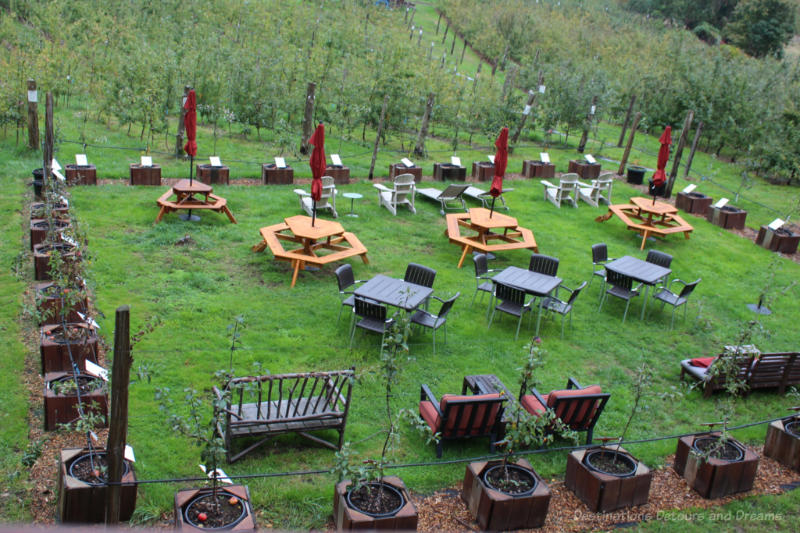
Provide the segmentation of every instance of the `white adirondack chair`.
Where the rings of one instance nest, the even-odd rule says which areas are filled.
[[[396,215],[398,206],[405,205],[410,209],[412,213],[416,213],[414,203],[416,188],[413,174],[405,173],[395,177],[392,190],[382,184],[374,184],[374,188],[378,189],[379,200],[379,204],[385,207],[394,215]]]
[[[557,186],[545,180],[540,181],[544,188],[544,199],[552,202],[555,206],[560,208],[562,202],[568,202],[574,207],[578,208],[577,200],[578,175],[574,173],[569,173],[562,176]]]
[[[598,207],[600,202],[604,202],[610,206],[613,181],[611,173],[600,176],[589,183],[578,182],[578,194],[580,199],[594,207]]]
[[[335,199],[337,192],[335,185],[334,178],[330,176],[322,176],[322,191],[320,200],[316,204],[317,214],[322,209],[330,209],[334,218],[338,218],[338,214],[335,207]],[[310,216],[312,216],[313,202],[310,193],[300,189],[294,189],[294,192],[298,195],[301,208]]]

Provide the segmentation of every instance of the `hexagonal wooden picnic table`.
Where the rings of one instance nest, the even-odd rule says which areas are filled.
[[[197,180],[189,180],[183,179],[176,183],[156,201],[160,209],[155,222],[159,222],[165,214],[179,209],[194,210],[209,210],[225,213],[232,223],[237,222],[227,205],[226,199],[212,193],[213,190],[211,186]],[[169,200],[174,195],[177,199]],[[200,199],[201,194],[204,198]]]
[[[367,250],[353,233],[344,231],[343,227],[337,222],[316,218],[312,227],[312,218],[304,215],[297,215],[284,219],[283,223],[268,226],[260,229],[263,240],[251,248],[258,253],[269,247],[276,260],[290,261],[293,268],[291,287],[295,285],[299,271],[307,264],[322,265],[359,255],[364,263],[368,265]],[[297,243],[302,247],[290,250],[284,248],[282,241]],[[323,256],[318,253],[326,252]]]
[[[610,205],[608,214],[596,218],[597,222],[603,222],[615,215],[626,224],[627,228],[638,232],[642,237],[640,249],[644,248],[647,238],[652,235],[665,236],[669,234],[683,232],[685,239],[689,239],[689,234],[693,231],[693,227],[677,214],[678,209],[667,203],[655,201],[651,198],[643,197],[633,197],[630,204],[622,204]]]
[[[538,248],[532,231],[518,226],[516,218],[484,208],[472,208],[466,213],[455,213],[446,215],[447,228],[445,232],[451,243],[460,245],[463,249],[458,265],[460,269],[465,257],[471,250],[478,250],[484,253],[515,249],[531,249],[538,253]],[[477,232],[473,235],[461,235],[461,227]],[[502,233],[492,231],[503,229]]]

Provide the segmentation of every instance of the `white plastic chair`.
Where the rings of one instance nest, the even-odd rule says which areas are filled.
[[[412,213],[416,213],[414,202],[416,189],[413,175],[407,173],[396,176],[394,180],[394,188],[390,189],[382,184],[374,184],[374,188],[378,189],[379,200],[379,204],[385,207],[394,215],[396,215],[398,206],[405,205],[410,209]]]
[[[560,208],[562,202],[568,202],[574,207],[578,208],[577,200],[578,174],[574,173],[563,174],[557,186],[546,180],[540,181],[544,188],[544,199],[549,201]]]
[[[589,183],[578,182],[578,193],[579,199],[594,207],[598,207],[600,202],[604,202],[609,206],[611,202],[611,193],[613,184],[613,180],[609,175],[601,176]]]
[[[338,218],[338,214],[335,207],[335,199],[337,192],[335,185],[334,178],[330,176],[322,176],[322,191],[320,200],[316,204],[317,213],[321,209],[330,209],[334,218]],[[312,216],[313,202],[310,193],[300,189],[293,189],[299,198],[301,208],[310,216]]]

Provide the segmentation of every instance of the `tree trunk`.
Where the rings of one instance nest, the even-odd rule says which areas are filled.
[[[315,97],[316,83],[312,82],[309,82],[307,88],[307,93],[305,101],[305,108],[302,128],[303,132],[303,136],[301,140],[300,153],[306,155],[309,151],[309,147],[308,140],[312,134],[313,126],[313,120]]]
[[[36,81],[28,78],[27,83],[28,96],[27,94],[28,108],[28,148],[35,150],[39,149],[38,103],[38,95]]]
[[[531,113],[538,94],[538,86],[542,86],[544,82],[543,72],[539,70],[539,74],[537,90],[533,90],[529,91],[529,97],[519,123],[512,137],[510,144],[510,148],[513,149],[513,146],[517,143],[522,130],[528,117]]]
[[[181,108],[176,138],[175,158],[181,157],[184,141],[183,142],[184,134],[184,119],[186,111],[183,107],[191,87],[187,84],[184,88],[184,92],[181,104]]]
[[[587,115],[582,134],[577,150],[579,153],[583,153],[585,149],[586,144],[588,140],[588,136],[592,121],[595,115],[596,108],[597,96],[596,95],[592,97],[590,110]]]
[[[440,26],[441,18],[442,20],[443,13],[440,12],[439,16],[437,20],[436,31],[436,35],[438,35]]]
[[[637,112],[634,118],[630,133],[626,147],[623,154],[617,174],[622,175],[625,171],[627,162],[633,143],[634,139],[638,126],[640,120],[642,115],[640,112]]]
[[[465,40],[463,45],[462,52],[460,58],[459,64],[462,64],[464,59],[466,49],[468,44],[466,40]]]
[[[120,483],[123,471],[124,451],[127,438],[128,416],[128,394],[130,370],[133,361],[131,356],[129,323],[130,319],[130,308],[126,305],[117,308],[116,313],[114,339],[114,354],[112,370],[112,379],[110,425],[107,446],[108,472],[109,488],[106,504],[106,525],[114,525],[119,522],[120,504]]]
[[[690,110],[687,115],[681,133],[675,155],[672,168],[668,180],[664,198],[670,198],[671,194],[678,171],[683,149],[692,123],[694,111]]]
[[[635,94],[631,96],[630,102],[623,125],[621,133],[616,147],[622,147],[623,142],[625,137],[626,131],[630,121],[634,106],[637,97]]]
[[[703,122],[699,122],[697,126],[696,132],[694,137],[689,155],[687,161],[684,174],[684,178],[688,177],[693,159],[698,145],[703,126]]]
[[[388,93],[384,98],[374,145],[371,163],[368,177],[371,181],[374,175],[374,169],[376,162],[377,154],[384,123],[386,111],[388,105],[389,97]]]
[[[417,141],[413,152],[416,157],[425,157],[425,142],[428,132],[428,126],[434,103],[434,93],[429,93]]]

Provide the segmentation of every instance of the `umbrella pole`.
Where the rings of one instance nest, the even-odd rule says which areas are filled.
[[[193,155],[190,155],[190,185],[192,184],[193,174]]]
[[[492,201],[491,205],[489,218],[492,218],[492,216],[494,208],[496,198],[494,197],[492,197]]]
[[[315,223],[316,209],[316,200],[313,200],[312,207],[312,220],[311,225],[313,228]]]

